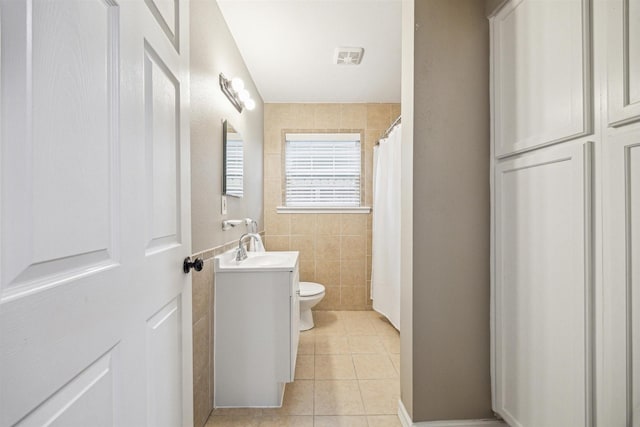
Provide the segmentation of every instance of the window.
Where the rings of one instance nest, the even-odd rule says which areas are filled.
[[[361,135],[357,133],[328,133],[298,134],[288,133],[285,139],[285,207],[315,208],[344,208],[361,207]]]

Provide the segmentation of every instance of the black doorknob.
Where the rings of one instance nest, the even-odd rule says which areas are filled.
[[[203,260],[200,258],[195,258],[192,262],[191,257],[187,257],[184,259],[183,266],[183,272],[185,273],[189,273],[192,268],[196,270],[197,271],[201,271],[203,268]]]

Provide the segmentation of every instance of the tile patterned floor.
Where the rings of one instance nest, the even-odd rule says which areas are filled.
[[[399,375],[400,345],[399,334],[383,316],[371,311],[314,311],[315,328],[309,331],[301,332],[298,352],[295,382],[286,385],[283,407],[275,409],[215,409],[205,426],[272,427],[281,426],[304,427],[401,427],[397,414],[399,394]]]

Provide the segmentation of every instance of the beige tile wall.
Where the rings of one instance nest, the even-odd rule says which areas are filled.
[[[371,262],[371,214],[277,214],[276,207],[282,205],[282,149],[285,132],[292,131],[360,131],[364,132],[363,157],[363,199],[366,206],[372,205],[373,146],[388,127],[400,114],[400,104],[265,104],[264,169],[264,209],[266,244],[267,250],[300,250],[300,267],[301,281],[317,281],[326,287],[326,296],[316,308],[322,310],[371,310],[371,301],[369,297]]]

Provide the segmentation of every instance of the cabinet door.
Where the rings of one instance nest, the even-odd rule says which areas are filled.
[[[290,326],[291,330],[290,349],[290,381],[293,382],[295,377],[295,372],[300,330],[299,332],[300,324],[299,326],[300,312],[300,298],[299,275],[299,268],[297,267],[291,274],[292,279],[290,311]]]
[[[591,133],[592,100],[591,51],[591,2],[587,0],[513,0],[505,5],[492,20],[493,108],[495,154],[500,157],[577,138]]]
[[[599,413],[609,427],[640,427],[640,151],[640,126],[635,126],[635,130],[630,130],[609,138],[605,152],[604,185],[605,200],[603,205],[604,225],[604,281],[603,310],[604,314],[603,363],[604,368],[602,389],[600,396],[603,400],[599,406]]]
[[[612,0],[607,2],[609,6],[609,13],[607,30],[608,96],[608,121],[610,125],[615,127],[640,120],[640,0]]]
[[[592,296],[592,267],[591,144],[572,143],[547,148],[516,158],[497,163],[495,173],[495,285],[494,293],[495,321],[495,395],[494,408],[511,426],[532,427],[590,426],[592,415],[592,367],[591,354],[593,321]]]

